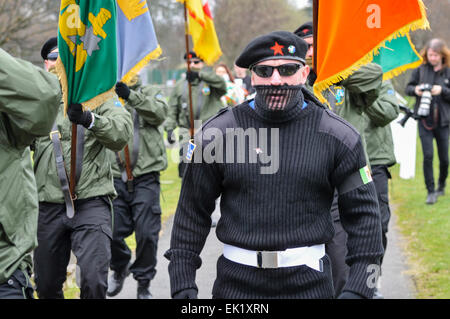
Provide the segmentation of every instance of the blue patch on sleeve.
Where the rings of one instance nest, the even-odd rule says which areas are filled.
[[[394,90],[391,89],[387,91],[387,94],[391,95],[395,95],[395,94]]]
[[[115,99],[114,102],[115,106],[118,107],[123,107],[122,103],[117,99]]]

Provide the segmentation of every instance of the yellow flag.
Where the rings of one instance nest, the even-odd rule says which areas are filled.
[[[192,37],[194,47],[193,50],[199,57],[209,65],[213,65],[218,60],[222,54],[222,52],[216,32],[212,15],[207,0],[177,0],[178,2],[185,3],[188,10],[189,21],[188,28],[189,33]]]

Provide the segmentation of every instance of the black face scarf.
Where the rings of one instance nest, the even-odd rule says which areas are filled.
[[[301,90],[303,85],[294,86],[284,84],[286,85],[278,86],[266,85],[254,86],[256,91],[255,104],[256,105],[255,110],[257,114],[258,114],[267,121],[272,122],[283,122],[288,121],[295,117],[302,110],[301,106],[304,100],[303,94]]]
[[[303,96],[301,92],[302,85],[293,86],[285,84],[281,86],[265,85],[254,86],[256,93],[255,101],[257,106],[266,111],[277,112],[288,111],[299,104],[303,100]]]

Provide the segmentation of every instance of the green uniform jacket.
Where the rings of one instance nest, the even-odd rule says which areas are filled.
[[[35,180],[33,173],[29,146],[36,137],[46,135],[50,132],[61,96],[57,77],[25,61],[13,58],[0,48],[0,284],[4,283],[17,269],[32,270],[32,263],[30,253],[37,245],[37,237],[38,201]]]
[[[380,94],[378,98],[371,107],[367,108],[365,112],[365,116],[367,121],[367,125],[364,133],[366,141],[369,160],[371,165],[384,165],[391,166],[396,163],[392,134],[389,123],[397,118],[400,112],[397,99],[395,95],[395,91],[390,81],[383,81]]]
[[[367,124],[363,114],[367,109],[371,107],[374,102],[378,97],[381,88],[383,72],[381,67],[378,64],[370,63],[363,66],[346,79],[328,89],[324,94],[332,109],[335,113],[351,124],[357,129],[361,136],[363,145],[366,152],[366,158],[368,159],[366,142],[364,136],[365,128]],[[311,90],[313,89],[309,86],[307,87]]]
[[[150,86],[141,86],[140,79],[138,83],[130,87],[130,95],[125,105],[126,109],[132,114],[134,108],[139,116],[139,151],[136,165],[133,170],[133,176],[136,177],[152,172],[158,172],[167,169],[167,160],[166,151],[163,138],[163,130],[162,125],[167,116],[168,107],[162,95],[161,90]],[[121,174],[116,158],[116,153],[109,151],[110,160],[113,168],[114,177],[120,178]],[[131,158],[133,151],[133,138],[130,138],[128,145]],[[119,153],[123,161],[125,157],[123,151]]]
[[[94,110],[95,120],[93,127],[85,132],[84,152],[81,176],[76,186],[75,191],[78,199],[84,199],[99,196],[108,195],[112,198],[117,195],[114,187],[111,166],[107,153],[107,148],[116,151],[123,149],[132,134],[132,122],[130,113],[119,102],[118,97],[109,100]],[[53,144],[48,135],[37,140],[36,145],[34,169],[40,202],[65,203],[57,172]],[[61,135],[61,141],[67,174],[70,174],[71,147],[71,133],[72,124],[68,118],[63,116],[63,104],[61,103],[56,120],[57,128]]]
[[[197,80],[192,83],[192,104],[194,116],[194,120],[198,120],[205,121],[217,113],[223,106],[220,98],[227,93],[226,83],[223,78],[204,67],[199,73],[200,80]],[[190,116],[188,90],[188,83],[185,79],[181,79],[177,83],[169,99],[169,109],[168,118],[165,124],[166,131],[173,130],[177,127],[188,129],[190,128]]]

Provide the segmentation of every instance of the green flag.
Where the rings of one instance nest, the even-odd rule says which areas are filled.
[[[390,79],[400,74],[408,69],[417,68],[422,62],[422,58],[416,50],[414,45],[411,41],[409,34],[387,41],[384,46],[380,48],[378,54],[374,55],[373,62],[379,64],[383,70],[383,80]]]
[[[114,96],[114,87],[117,77],[116,19],[116,0],[62,0],[59,19],[58,41],[59,57],[57,64],[57,70],[62,84],[65,108],[71,103],[81,103],[86,108],[92,110],[104,103],[104,101]]]

